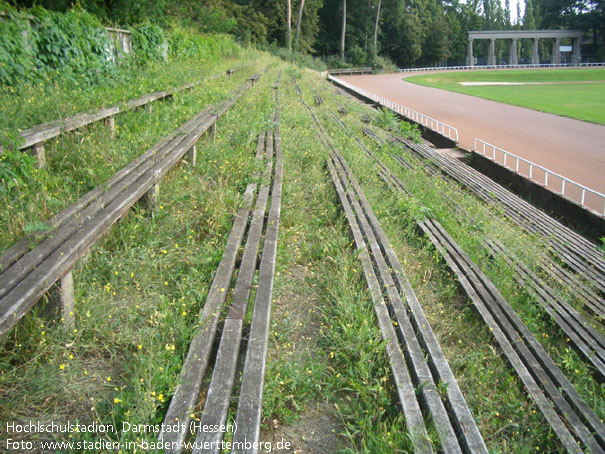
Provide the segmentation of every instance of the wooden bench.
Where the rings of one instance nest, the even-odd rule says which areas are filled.
[[[94,189],[48,222],[53,229],[45,234],[39,243],[31,251],[29,244],[32,238],[25,238],[9,249],[2,257],[3,270],[0,274],[0,337],[7,333],[52,286],[58,283],[60,299],[58,303],[67,327],[73,326],[73,293],[71,271],[76,262],[118,219],[122,218],[133,204],[143,197],[152,209],[159,189],[158,185],[162,177],[187,153],[195,154],[195,144],[202,134],[209,130],[223,114],[253,84],[248,81],[237,90],[232,98],[218,106],[207,108],[181,126],[175,132],[119,171],[108,181]]]
[[[593,452],[601,452],[605,447],[605,427],[533,335],[489,279],[485,276],[441,225],[435,219],[417,220],[417,225],[439,251],[467,294],[479,314],[487,325],[508,361],[518,374],[528,393],[541,411],[567,452],[580,452],[579,443]],[[379,175],[390,187],[407,195],[412,196],[401,180],[394,175],[384,164],[377,160],[380,166]],[[492,252],[504,252],[492,243]],[[411,163],[406,163],[406,168],[410,168]],[[599,361],[600,353],[594,361]],[[530,278],[528,274],[522,278]],[[518,272],[525,268],[519,267]],[[403,165],[402,160],[396,159]]]
[[[276,130],[263,132],[259,136],[255,159],[266,162],[260,185],[250,184],[244,194],[244,203],[238,212],[228,239],[223,258],[218,267],[199,319],[202,327],[193,338],[182,370],[180,383],[174,393],[164,420],[165,427],[182,424],[187,430],[162,432],[158,438],[169,446],[166,453],[180,453],[188,437],[191,414],[198,404],[201,385],[212,361],[213,370],[199,423],[203,426],[224,426],[231,406],[233,387],[238,376],[238,359],[241,353],[245,355],[236,414],[232,453],[252,452],[236,447],[244,441],[254,444],[259,438],[265,365],[280,213],[283,166],[278,112],[271,122],[276,124]],[[199,431],[195,441],[200,446],[212,446],[206,449],[194,449],[193,453],[218,453],[224,433],[220,431],[208,432]],[[251,291],[258,265],[258,278],[246,350],[240,353]],[[217,334],[220,316],[227,303],[227,314],[223,324],[216,356],[212,358],[211,353]],[[239,247],[245,241],[232,294],[229,299],[229,286],[235,271]],[[249,222],[248,234],[243,237]],[[273,185],[270,179],[274,170]],[[261,245],[263,253],[259,260]]]
[[[373,67],[363,67],[361,68],[343,68],[329,69],[328,72],[331,75],[352,75],[356,74],[360,75],[369,74],[373,74]]]
[[[25,130],[20,133],[22,142],[18,149],[31,149],[32,155],[36,158],[38,167],[45,167],[46,161],[44,150],[44,142],[63,134],[102,120],[106,121],[112,137],[115,135],[115,116],[120,113],[125,111],[132,110],[145,106],[150,106],[152,102],[162,99],[171,98],[176,94],[180,92],[192,88],[201,82],[195,82],[166,90],[153,92],[138,98],[130,100],[125,103],[125,107],[118,105],[90,112],[76,114],[70,117],[41,124]],[[4,148],[0,145],[0,154]]]

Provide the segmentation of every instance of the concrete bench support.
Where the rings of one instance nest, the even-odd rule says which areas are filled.
[[[111,139],[115,138],[116,134],[116,130],[115,117],[108,117],[105,121],[106,124],[109,129]]]
[[[159,183],[154,183],[141,199],[142,206],[152,212],[156,209],[159,201],[160,185]]]
[[[39,170],[46,167],[45,151],[44,146],[44,142],[40,142],[33,145],[30,150],[30,154],[36,159],[36,165]]]
[[[188,158],[192,167],[193,167],[196,165],[197,153],[197,149],[196,144],[194,144],[188,153]]]
[[[48,295],[49,303],[49,313],[55,315],[62,320],[64,328],[67,330],[73,330],[75,326],[75,315],[74,317],[75,305],[73,278],[71,269],[67,274],[56,282],[51,288]]]

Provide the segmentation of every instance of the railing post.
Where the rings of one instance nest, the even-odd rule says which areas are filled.
[[[586,189],[584,188],[582,189],[581,200],[581,205],[583,206],[584,204]]]
[[[529,173],[529,177],[531,180],[533,173],[533,166],[530,162]]]
[[[548,181],[548,173],[546,170],[545,175],[545,181],[544,186],[547,187]]]
[[[561,190],[561,194],[564,195],[565,193],[565,181],[566,181],[563,177],[562,181]]]

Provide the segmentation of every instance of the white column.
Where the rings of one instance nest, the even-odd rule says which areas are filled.
[[[495,65],[496,63],[495,48],[495,38],[490,38],[489,47],[488,61],[488,65]]]
[[[467,46],[467,66],[474,66],[473,46],[473,39],[469,38]]]
[[[510,48],[509,63],[511,65],[518,65],[517,40],[517,38],[513,38],[510,44]]]
[[[539,37],[538,39],[537,37],[533,39],[532,46],[532,64],[538,64],[540,63],[539,54]]]

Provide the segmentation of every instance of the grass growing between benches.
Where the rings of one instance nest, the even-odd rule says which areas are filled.
[[[216,144],[203,136],[198,145],[198,162],[194,170],[185,162],[175,167],[161,183],[159,206],[153,215],[143,208],[135,207],[124,220],[115,225],[104,240],[93,247],[89,257],[74,270],[76,295],[76,330],[68,333],[42,316],[42,307],[29,315],[7,336],[0,361],[0,389],[4,396],[0,405],[0,419],[7,421],[25,420],[98,422],[115,425],[120,434],[108,436],[112,439],[157,441],[157,434],[122,433],[122,421],[134,424],[158,424],[162,422],[171,394],[179,379],[183,359],[216,267],[221,259],[224,246],[245,187],[252,179],[257,132],[267,126],[270,108],[266,95],[270,92],[269,86],[277,73],[273,70],[235,104],[219,122]],[[209,89],[216,100],[225,98],[229,89],[240,85],[246,75],[242,74],[228,83],[202,89],[194,95],[201,106],[206,103]],[[165,119],[185,117],[194,106],[186,104],[157,113]],[[148,117],[139,115],[137,128],[152,133],[149,140],[155,141],[154,128],[147,131]],[[258,60],[252,64],[258,68],[267,65],[272,60],[255,54]],[[85,435],[71,434],[74,440],[87,439]],[[59,441],[70,441],[60,433]],[[14,439],[24,435],[11,434]]]
[[[566,339],[533,300],[513,284],[512,272],[504,262],[492,262],[479,244],[478,236],[489,232],[535,268],[535,252],[545,247],[544,242],[528,236],[501,218],[497,210],[489,209],[469,195],[453,189],[453,185],[419,171],[406,171],[388,156],[393,152],[401,154],[398,149],[380,150],[360,133],[359,113],[368,111],[355,104],[349,104],[351,112],[345,119],[358,136],[402,179],[425,208],[420,208],[417,202],[400,195],[394,195],[376,175],[376,170],[359,146],[349,138],[343,139],[347,145],[341,147],[355,174],[361,181],[367,196],[395,248],[455,374],[478,421],[489,448],[499,452],[522,452],[548,449],[557,450],[557,442],[536,408],[526,395],[518,379],[492,346],[491,336],[472,308],[459,298],[453,279],[428,241],[419,240],[414,219],[435,216],[479,265],[501,291],[572,382],[586,401],[603,417],[605,397],[602,389],[592,376],[589,368],[567,344]],[[465,206],[473,216],[457,224],[452,199]],[[319,93],[325,99],[326,111],[336,112],[336,102],[328,89]],[[325,125],[329,125],[335,137],[343,132],[325,115]]]
[[[407,77],[405,81],[470,95],[527,108],[605,125],[605,68],[585,68],[579,69],[507,70],[445,73]],[[465,86],[460,82],[479,82],[540,83],[545,85],[478,86]],[[555,84],[558,82],[566,82],[570,84]]]

